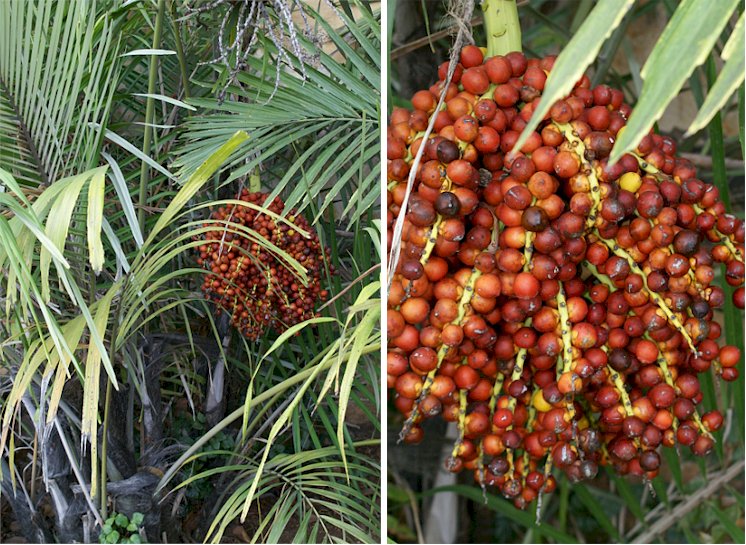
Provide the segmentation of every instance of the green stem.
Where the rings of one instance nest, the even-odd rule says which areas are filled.
[[[506,54],[513,51],[522,52],[521,37],[521,31],[516,0],[483,0],[481,4],[483,14],[487,40],[487,57]]]
[[[170,9],[171,17],[175,39],[175,44],[182,82],[183,92],[184,99],[190,99],[189,86],[189,81],[186,62],[181,34],[181,27],[177,20],[177,15],[174,0],[172,0],[169,5]],[[186,115],[190,115],[189,110]]]
[[[155,105],[153,95],[156,89],[156,84],[158,61],[158,55],[151,55],[149,71],[148,92],[149,96],[146,102],[146,111],[143,144],[142,150],[144,154],[150,154],[152,131],[152,126]],[[143,160],[141,167],[139,197],[138,220],[141,231],[144,232],[145,222],[145,207],[147,198],[148,166]],[[152,48],[159,49],[162,32],[165,7],[165,0],[158,0],[158,11],[155,26]]]

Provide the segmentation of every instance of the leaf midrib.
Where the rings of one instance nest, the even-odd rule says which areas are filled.
[[[33,159],[34,165],[40,176],[41,183],[47,187],[49,184],[49,177],[44,169],[34,141],[23,118],[20,113],[13,97],[1,76],[0,77],[0,91],[5,97],[9,107],[13,113],[19,129],[25,141],[27,149]]]

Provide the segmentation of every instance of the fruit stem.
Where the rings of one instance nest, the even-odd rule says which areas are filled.
[[[556,296],[559,318],[560,316],[559,324],[563,346],[563,359],[562,374],[570,372],[572,368],[572,345],[571,340],[572,322],[570,321],[568,308],[562,282],[560,280],[558,292]]]
[[[668,362],[665,356],[663,343],[656,343],[659,351],[657,358],[657,362],[662,373],[666,383],[673,388],[675,388],[675,384],[672,375],[668,366]],[[644,338],[652,342],[655,342],[650,336],[648,332],[644,332]]]
[[[586,227],[591,228],[595,223],[597,215],[600,209],[600,185],[595,170],[590,162],[586,160],[585,153],[585,144],[573,127],[567,123],[553,123],[573,147],[583,166],[583,171],[586,172],[591,188],[590,194],[593,204],[592,208],[586,220]]]
[[[660,172],[657,168],[650,164],[642,157],[636,153],[630,152],[633,157],[637,160],[642,170],[654,176],[657,180],[661,181],[666,179],[673,180],[673,177]],[[738,249],[733,244],[732,240],[718,231],[719,230],[715,227],[711,230],[720,237],[720,242],[725,245],[735,258],[742,263],[744,263],[744,257]],[[693,206],[698,215],[705,211],[702,207],[695,203]]]
[[[452,458],[458,458],[460,448],[463,442],[465,433],[465,423],[467,404],[467,397],[466,390],[460,388],[459,393],[459,405],[458,420],[457,424],[459,433],[459,437],[454,446],[452,453]]]
[[[531,259],[532,259],[534,251],[534,247],[533,243],[535,238],[535,233],[531,231],[527,231],[525,236],[524,257],[524,261],[523,272],[530,272]],[[532,205],[536,203],[536,199],[533,199]]]
[[[511,376],[511,383],[520,379],[523,373],[524,366],[528,356],[527,348],[520,348],[516,356],[514,367]],[[510,412],[514,412],[517,402],[517,398],[511,396],[508,403],[509,403],[508,408]],[[531,318],[529,317],[525,323],[527,327],[531,325]],[[512,425],[508,429],[512,429]]]
[[[495,383],[492,390],[491,395],[489,402],[490,416],[490,421],[492,421],[498,398],[500,394],[504,381],[505,377],[502,373],[498,373],[495,378]]]
[[[540,488],[537,499],[535,520],[537,525],[541,524],[540,523],[542,506],[542,498],[546,488],[548,479],[551,473],[552,465],[552,458],[551,454],[548,454],[544,465],[543,478],[543,482]]]
[[[508,470],[506,481],[513,480],[515,470],[513,460],[514,456],[513,452],[515,452],[510,448],[506,448],[506,458],[509,465],[509,472]]]
[[[425,380],[420,394],[417,399],[412,412],[405,422],[400,433],[400,440],[403,440],[413,425],[418,419],[420,415],[419,408],[419,404],[429,393],[436,374],[449,351],[450,347],[444,344],[439,349],[437,354],[438,358],[436,367],[428,373]],[[468,306],[474,294],[474,286],[477,279],[481,276],[481,272],[477,268],[473,269],[459,302],[459,312],[457,318],[450,323],[460,325],[463,321]]]
[[[574,406],[575,380],[574,374],[572,371],[573,355],[572,344],[572,322],[570,321],[564,289],[562,281],[559,281],[559,289],[556,297],[560,319],[559,325],[563,344],[563,359],[562,376],[571,372],[570,379],[572,387],[572,392],[568,392],[565,397],[568,413],[573,424],[573,439],[575,436],[575,410]]]
[[[528,451],[524,449],[522,457],[523,465],[522,477],[521,481],[522,487],[524,490],[526,486],[526,479],[530,469],[530,459]],[[528,409],[528,420],[526,426],[528,433],[533,432],[534,428],[533,423],[535,422],[537,409],[532,404],[529,404]],[[541,389],[536,385],[532,394],[532,398],[535,393]]]
[[[673,377],[669,368],[667,359],[664,351],[664,347],[663,343],[656,343],[659,351],[656,361],[663,376],[666,384],[675,389],[677,388],[674,382]],[[674,414],[672,428],[675,432],[678,427],[678,419]],[[652,342],[654,342],[647,331],[644,334],[644,338]],[[695,415],[697,415],[695,408]]]
[[[614,241],[610,241],[602,237],[597,230],[595,233],[600,241],[606,245],[614,254],[626,260],[629,266],[631,271],[639,276],[643,279],[644,287],[649,296],[665,314],[669,322],[683,337],[689,346],[693,354],[699,354],[690,336],[686,331],[681,321],[668,306],[660,295],[649,289],[647,282],[647,274],[643,271],[630,255]]]
[[[438,230],[442,221],[443,217],[438,213],[436,220],[433,225],[428,235],[427,239],[420,262],[423,267],[427,264],[428,260],[437,241],[438,234]]]
[[[399,441],[403,441],[406,436],[409,432],[414,424],[419,421],[420,417],[419,404],[429,395],[431,387],[443,361],[447,354],[449,349],[448,345],[442,345],[438,351],[437,356],[437,362],[436,367],[427,374],[420,393],[415,402],[412,412],[405,422],[399,436]]]
[[[466,316],[467,308],[474,294],[474,287],[476,282],[481,275],[481,271],[475,268],[474,268],[471,273],[460,299],[458,309],[458,316],[451,324],[461,325],[465,316]]]
[[[480,487],[482,491],[483,496],[486,502],[485,468],[484,467],[484,452],[482,446],[482,441],[481,438],[477,447],[478,456],[477,459],[477,473]]]
[[[625,412],[628,417],[634,416],[634,410],[629,396],[625,388],[624,381],[618,372],[608,365],[607,366],[607,370],[615,388],[620,397]]]
[[[513,51],[522,52],[521,31],[516,0],[482,0],[481,7],[483,12],[487,43],[487,57],[498,55],[505,55]]]
[[[692,416],[692,418],[694,421],[700,434],[705,436],[711,438],[713,437],[710,431],[705,428],[703,423],[698,413],[695,408],[695,411]]]
[[[616,291],[618,289],[616,287],[610,279],[604,275],[600,274],[596,266],[587,260],[583,265],[583,266],[594,278],[609,288],[610,292]]]
[[[739,249],[735,247],[730,237],[723,234],[716,228],[718,227],[713,227],[712,231],[718,236],[720,237],[720,242],[726,246],[736,260],[744,264],[744,258]],[[696,214],[701,214],[705,210],[695,203],[694,207]]]

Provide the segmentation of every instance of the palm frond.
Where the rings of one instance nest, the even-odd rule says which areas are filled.
[[[31,326],[14,331],[21,338],[30,340],[3,410],[0,449],[5,445],[9,430],[25,391],[35,378],[43,363],[48,362],[42,376],[56,375],[49,406],[48,418],[53,419],[60,400],[69,365],[73,361],[83,386],[83,438],[90,441],[96,465],[100,365],[104,366],[109,380],[117,388],[118,380],[111,361],[126,339],[143,326],[143,321],[125,319],[135,309],[141,309],[151,291],[155,292],[151,303],[175,294],[175,290],[162,289],[179,271],[161,278],[163,266],[171,263],[174,255],[191,248],[182,240],[192,240],[192,232],[177,238],[176,250],[172,242],[163,252],[162,246],[167,237],[156,242],[156,237],[182,210],[187,203],[245,136],[239,132],[207,160],[181,189],[164,212],[135,259],[127,281],[144,287],[120,293],[121,281],[114,282],[96,302],[86,301],[64,255],[75,254],[67,246],[67,233],[74,220],[72,212],[78,203],[83,188],[87,186],[86,219],[89,240],[93,239],[89,254],[92,267],[97,257],[103,225],[101,219],[103,194],[101,190],[91,190],[91,185],[102,184],[107,167],[102,167],[62,180],[48,188],[31,205],[12,176],[0,169],[0,179],[11,194],[0,194],[0,203],[15,215],[9,221],[0,215],[0,268],[8,267],[12,272],[5,287],[7,322],[13,324],[19,318]],[[61,323],[49,310],[49,265],[54,262],[58,276],[78,310],[71,318]],[[158,308],[152,305],[149,320],[189,300],[183,296]],[[103,342],[109,323],[119,328],[107,346]],[[87,354],[84,374],[75,354],[84,350]],[[90,337],[87,347],[79,343],[86,325]],[[34,260],[37,243],[41,244],[40,259]],[[116,312],[112,312],[112,299],[119,298]],[[10,302],[20,303],[11,310]],[[46,231],[41,223],[46,219]],[[142,293],[147,284],[150,288]]]
[[[175,166],[183,177],[189,175],[226,135],[240,129],[248,131],[250,138],[226,166],[230,173],[224,184],[243,177],[260,165],[267,169],[277,168],[281,172],[269,198],[285,193],[286,208],[303,209],[316,202],[316,220],[333,204],[339,206],[350,225],[359,220],[379,196],[379,126],[378,117],[380,66],[379,59],[380,35],[378,29],[379,13],[373,14],[361,7],[359,21],[340,14],[347,25],[343,30],[336,30],[314,12],[315,22],[326,32],[335,51],[331,54],[321,51],[307,39],[301,37],[300,42],[310,55],[318,55],[318,64],[311,66],[286,51],[282,55],[293,65],[280,72],[278,84],[267,77],[267,61],[278,60],[279,52],[270,40],[262,41],[263,57],[246,58],[247,68],[238,75],[236,84],[227,88],[232,100],[221,103],[214,99],[193,99],[188,102],[207,113],[193,117],[187,124],[186,144]],[[358,47],[349,46],[347,37],[353,37]]]
[[[314,397],[314,405],[318,408],[329,399],[328,392],[333,384],[338,383],[336,390],[339,398],[338,421],[331,435],[335,438],[342,437],[344,430],[344,413],[353,388],[352,377],[359,376],[358,362],[362,359],[376,358],[380,347],[380,332],[374,328],[380,318],[380,301],[372,296],[379,291],[379,283],[373,283],[362,290],[356,304],[348,309],[348,316],[344,323],[337,324],[339,337],[328,346],[315,353],[301,371],[296,368],[281,382],[256,394],[248,391],[246,405],[237,409],[193,444],[169,469],[159,483],[159,490],[167,485],[181,468],[216,434],[240,418],[244,418],[241,435],[246,441],[249,431],[254,429],[268,408],[286,397],[288,402],[279,413],[272,417],[270,430],[261,450],[255,453],[259,459],[250,479],[223,505],[209,533],[217,542],[229,523],[239,515],[245,518],[251,506],[264,491],[263,479],[270,472],[274,458],[273,447],[304,405],[304,399],[308,396]],[[346,477],[348,484],[355,479],[355,465],[349,460],[351,444],[345,437],[333,449],[339,459],[338,467],[341,475]],[[359,524],[351,524],[343,530],[357,534],[356,540],[369,541],[371,534],[365,529],[361,534]],[[289,351],[289,346],[281,336],[264,354],[269,358],[276,350]],[[288,336],[298,332],[302,327],[323,322],[316,318],[287,331]],[[271,370],[262,365],[262,373],[269,374]],[[368,499],[377,503],[375,498]]]
[[[4,2],[0,4],[0,32],[3,42],[0,53],[0,137],[4,142],[0,163],[25,182],[50,184],[58,179],[87,169],[97,163],[100,137],[91,124],[100,124],[107,117],[116,80],[113,76],[118,62],[119,37],[117,29],[126,11],[105,11],[99,3],[82,0],[60,2],[46,0],[39,2]]]
[[[341,461],[336,447],[321,447],[290,454],[277,454],[267,462],[258,487],[260,494],[275,496],[271,507],[262,515],[252,538],[253,542],[272,543],[288,542],[299,543],[323,543],[348,542],[375,543],[379,528],[380,509],[377,496],[370,497],[370,483],[378,478],[380,467],[367,456],[351,451],[349,466],[351,478],[341,470]],[[243,497],[257,470],[257,462],[251,457],[243,457],[238,463],[206,470],[190,477],[178,485],[177,489],[189,486],[200,480],[222,474],[232,474],[237,487],[218,511],[211,535],[212,541],[217,544],[231,522],[240,515]],[[230,455],[230,452],[204,451],[192,457],[191,462],[205,456]],[[353,445],[358,449],[376,446],[378,441],[362,441]]]

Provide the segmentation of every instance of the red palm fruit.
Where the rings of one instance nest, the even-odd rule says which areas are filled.
[[[461,50],[460,55],[460,62],[464,67],[469,68],[481,65],[483,61],[483,55],[482,50],[478,47],[474,45],[467,45]]]

